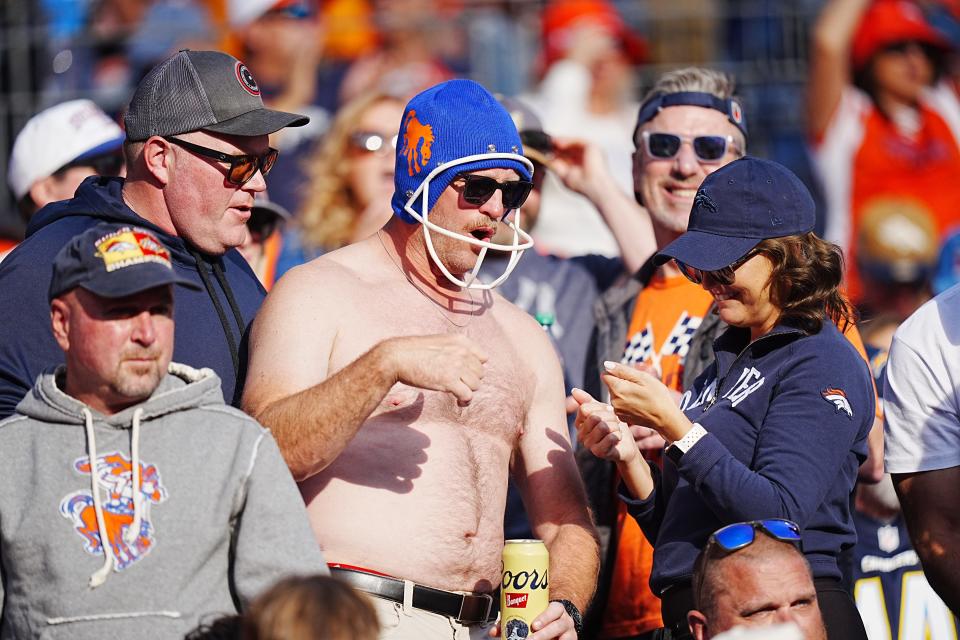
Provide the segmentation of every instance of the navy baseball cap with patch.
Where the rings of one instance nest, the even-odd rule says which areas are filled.
[[[160,286],[178,284],[194,290],[201,289],[198,285],[178,275],[173,268],[169,251],[152,233],[141,228],[108,223],[101,223],[76,236],[54,258],[53,274],[48,293],[49,301],[79,286],[104,298],[120,298]]]
[[[248,68],[239,60],[223,52],[182,50],[153,68],[138,85],[124,119],[127,138],[132,141],[143,141],[152,136],[167,136],[199,130],[242,136],[256,136],[270,134],[286,127],[302,126],[310,122],[307,116],[264,108],[259,86]]]
[[[656,255],[654,261],[659,265],[674,259],[701,270],[712,271],[728,266],[743,257],[764,239],[803,234],[814,230],[816,211],[815,203],[806,186],[789,169],[775,162],[752,157],[744,157],[728,164],[707,176],[695,196],[686,232]]]

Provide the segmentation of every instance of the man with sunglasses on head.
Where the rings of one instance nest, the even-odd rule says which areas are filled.
[[[534,319],[490,289],[508,276],[521,252],[533,244],[515,219],[531,188],[531,166],[509,114],[485,89],[470,80],[449,80],[416,95],[405,108],[396,155],[394,216],[378,233],[286,273],[269,295],[251,334],[251,365],[242,405],[273,431],[300,487],[319,542],[337,575],[374,597],[385,638],[486,638],[497,617],[507,479],[513,477],[530,512],[534,534],[544,540],[550,554],[549,589],[553,602],[535,619],[530,639],[576,640],[581,612],[591,599],[598,562],[597,546],[566,428],[561,370],[552,345]],[[475,278],[486,256],[494,251],[511,253],[504,272],[487,285]],[[508,245],[491,242],[502,224],[513,229]]]
[[[799,527],[789,520],[772,519],[758,521],[734,523],[716,531],[696,560],[693,576],[695,608],[686,615],[694,640],[708,640],[734,628],[768,628],[773,625],[792,624],[801,631],[803,640],[826,640],[826,633],[809,564],[799,547],[801,542]]]
[[[6,328],[0,336],[0,416],[9,415],[43,368],[62,362],[63,356],[43,320],[48,314],[44,297],[49,281],[49,263],[66,241],[102,220],[144,227],[157,235],[171,253],[177,273],[200,286],[200,291],[183,290],[176,311],[176,360],[197,368],[209,367],[221,377],[225,399],[238,405],[243,379],[246,331],[263,299],[264,290],[237,250],[247,236],[246,221],[251,215],[255,194],[265,189],[264,175],[271,169],[278,153],[269,146],[268,135],[286,127],[306,124],[305,116],[265,109],[255,79],[243,63],[222,52],[182,50],[157,66],[140,82],[125,115],[126,139],[122,147],[127,167],[127,179],[91,177],[82,183],[73,199],[49,205],[31,218],[26,239],[0,266],[0,324]]]

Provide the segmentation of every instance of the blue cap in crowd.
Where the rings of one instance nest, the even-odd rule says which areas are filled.
[[[74,237],[54,258],[53,275],[48,293],[50,301],[77,287],[82,288],[104,298],[121,298],[163,285],[179,284],[198,291],[197,285],[177,275],[172,266],[169,251],[154,235],[144,229],[110,223],[101,223]]]
[[[739,260],[764,239],[802,234],[813,231],[816,217],[815,204],[807,188],[789,169],[775,162],[751,157],[744,157],[720,168],[706,178],[696,194],[689,219],[687,231],[655,256],[655,264],[661,264],[676,259],[698,269],[709,271],[718,270]]]
[[[409,223],[416,222],[403,207],[431,172],[442,165],[465,157],[495,153],[523,155],[523,149],[518,131],[509,113],[485,88],[472,80],[454,79],[429,88],[412,98],[405,108],[398,139],[395,169],[395,192],[392,199],[392,207],[395,214]],[[459,173],[495,168],[515,169],[525,181],[531,179],[531,172],[521,161],[504,158],[489,158],[453,166],[433,177],[429,185],[428,212],[432,209],[440,195]]]

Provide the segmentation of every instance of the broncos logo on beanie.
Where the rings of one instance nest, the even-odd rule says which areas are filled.
[[[417,222],[404,208],[410,199],[421,187],[428,192],[426,211],[431,210],[441,194],[457,174],[493,168],[513,169],[525,180],[531,180],[531,172],[521,160],[501,157],[479,158],[453,166],[432,176],[425,186],[425,181],[437,168],[463,158],[488,154],[515,154],[522,157],[522,146],[518,132],[508,112],[485,88],[472,80],[456,79],[437,84],[412,98],[405,109],[400,131],[395,166],[395,190],[392,200],[392,209],[397,216],[409,223]],[[419,210],[422,205],[419,197],[413,205]]]

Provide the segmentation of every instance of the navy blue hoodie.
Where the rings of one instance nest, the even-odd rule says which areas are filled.
[[[815,577],[841,577],[836,556],[857,541],[849,503],[860,464],[866,457],[866,440],[875,416],[874,393],[867,364],[833,323],[826,320],[818,333],[809,335],[782,325],[748,345],[748,331],[731,327],[714,342],[715,360],[681,398],[681,407],[689,419],[703,426],[708,433],[675,464],[665,457],[662,477],[653,466],[656,490],[644,501],[624,499],[649,540],[654,542],[654,559],[650,582],[654,593],[690,579],[695,558],[714,530],[733,522],[784,517],[798,523],[802,530],[802,547]]]
[[[104,221],[139,226],[152,231],[170,249],[173,266],[179,275],[199,284],[200,292],[178,287],[175,293],[175,341],[174,360],[196,368],[209,367],[221,377],[224,396],[238,406],[242,382],[246,333],[265,295],[265,291],[238,251],[231,250],[221,257],[204,255],[178,237],[169,235],[131,210],[121,198],[122,178],[95,178],[84,180],[73,199],[48,205],[32,217],[27,230],[27,238],[0,263],[0,417],[10,416],[43,369],[64,362],[64,356],[51,331],[48,291],[54,257],[69,240],[86,229]]]

